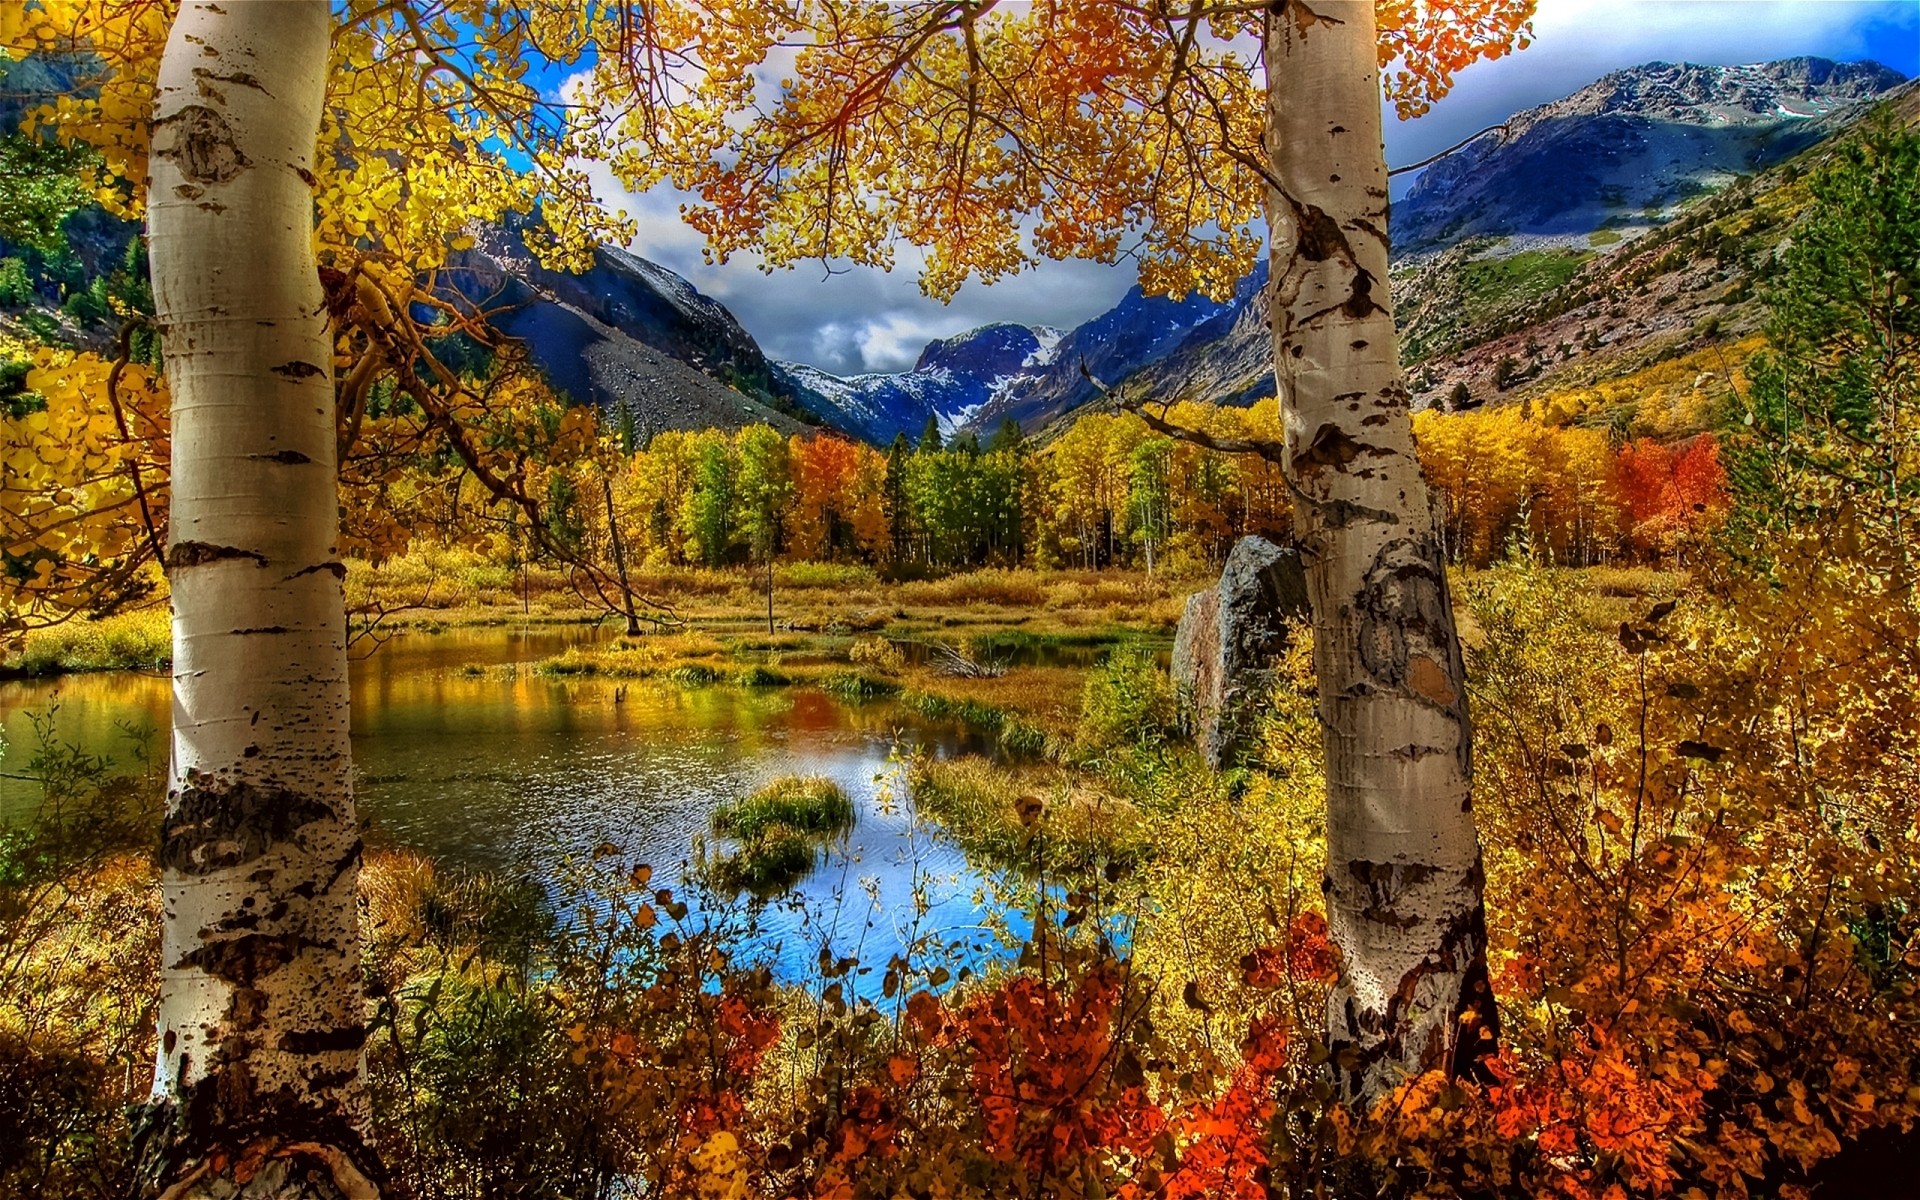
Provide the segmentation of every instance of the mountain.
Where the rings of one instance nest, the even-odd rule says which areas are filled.
[[[1878,64],[1800,58],[1740,67],[1655,63],[1613,73],[1570,96],[1511,117],[1502,136],[1485,136],[1426,170],[1392,214],[1394,298],[1417,406],[1437,402],[1463,381],[1481,399],[1501,391],[1492,384],[1502,358],[1515,357],[1520,373],[1548,374],[1543,354],[1562,363],[1661,341],[1634,359],[1666,353],[1675,335],[1716,320],[1715,335],[1745,332],[1758,319],[1746,311],[1718,313],[1694,302],[1722,290],[1743,297],[1744,264],[1730,260],[1655,290],[1651,265],[1674,247],[1657,236],[1710,202],[1743,203],[1794,176],[1784,164],[1847,127],[1881,100],[1915,95],[1899,74]],[[1102,375],[1135,395],[1246,405],[1273,393],[1264,262],[1241,286],[1234,302],[1128,372]],[[1602,315],[1530,329],[1543,312],[1563,317],[1596,300],[1623,325],[1610,328]],[[1018,413],[1046,420],[1069,410],[1086,397],[1069,395],[1069,403]],[[1749,232],[1743,253],[1768,244],[1762,230]],[[1626,279],[1627,296],[1607,294],[1616,279]],[[1063,342],[1063,351],[1085,342],[1078,329]]]
[[[1392,232],[1396,255],[1413,259],[1474,237],[1517,237],[1579,243],[1600,229],[1639,232],[1663,222],[1685,201],[1790,158],[1833,132],[1837,116],[1903,83],[1904,76],[1875,62],[1841,63],[1806,57],[1742,66],[1654,63],[1615,72],[1562,99],[1516,114],[1497,135],[1479,138],[1424,171],[1393,211]]]
[[[1052,364],[1062,336],[1056,329],[998,322],[927,345],[911,371],[839,377],[801,363],[779,363],[776,368],[813,398],[814,411],[838,426],[883,445],[901,433],[917,439],[931,415],[946,435],[971,422],[1000,392]]]
[[[1743,303],[1747,259],[1768,244],[1764,230],[1701,215],[1753,204],[1792,174],[1778,168],[1843,128],[1903,83],[1900,74],[1877,64],[1800,58],[1742,66],[1654,63],[1612,73],[1563,99],[1521,113],[1424,171],[1393,211],[1394,292],[1416,404],[1436,403],[1462,383],[1480,399],[1665,354],[1686,339],[1738,336],[1757,320]],[[916,438],[930,415],[948,435],[963,427],[987,432],[1010,417],[1033,433],[1100,398],[1082,366],[1103,384],[1152,397],[1248,404],[1273,393],[1263,261],[1224,304],[1196,295],[1176,301],[1131,290],[1114,308],[1070,331],[997,322],[929,345],[909,372],[839,377],[805,364],[772,361],[726,308],[657,263],[607,247],[583,276],[546,271],[533,262],[510,231],[499,231],[457,258],[449,277],[462,294],[489,307],[507,305],[494,324],[520,340],[561,391],[603,406],[629,405],[647,429],[731,427],[762,420],[788,432],[823,424],[883,445],[900,432]]]
[[[442,278],[470,301],[497,312],[493,327],[524,344],[530,357],[561,393],[604,407],[628,406],[645,430],[730,428],[761,421],[790,433],[820,422],[814,411],[830,407],[774,366],[729,310],[668,269],[618,248],[598,247],[594,266],[580,275],[547,270],[532,259],[511,230],[490,231],[475,248],[457,254]]]
[[[1264,278],[1245,280],[1235,300],[1225,305],[1195,294],[1179,301],[1145,295],[1136,286],[1113,308],[1069,332],[1004,324],[989,325],[927,346],[912,371],[839,378],[798,363],[779,364],[797,382],[823,397],[831,409],[815,408],[822,416],[880,443],[900,432],[917,437],[930,413],[948,434],[961,427],[989,431],[1010,417],[1031,430],[1096,398],[1097,390],[1081,373],[1082,362],[1102,382],[1117,382],[1166,355],[1243,303]]]

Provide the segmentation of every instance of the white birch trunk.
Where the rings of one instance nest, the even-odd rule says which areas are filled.
[[[185,3],[173,24],[158,78],[149,186],[152,281],[172,398],[172,500],[167,561],[174,618],[172,778],[161,848],[164,919],[158,1058],[152,1100],[141,1120],[142,1189],[169,1196],[375,1196],[378,1167],[367,1145],[361,1088],[364,1022],[354,896],[361,853],[350,789],[349,700],[338,534],[332,340],[313,255],[313,158],[323,102],[332,23],[327,1]]]
[[[1328,861],[1323,885],[1332,937],[1343,953],[1342,974],[1329,1002],[1329,1029],[1342,1090],[1352,1099],[1376,1099],[1409,1072],[1466,1070],[1492,1047],[1496,1018],[1486,974],[1482,872],[1470,791],[1471,759],[1464,676],[1438,536],[1415,451],[1388,286],[1388,199],[1373,0],[1283,0],[1268,17],[1266,53],[1273,335],[1289,477],[1296,486],[1295,519],[1311,595],[1328,792]]]

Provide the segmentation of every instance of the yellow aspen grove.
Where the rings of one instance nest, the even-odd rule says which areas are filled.
[[[1155,429],[1276,461],[1286,474],[1311,587],[1328,784],[1327,916],[1344,963],[1325,1029],[1346,1095],[1371,1101],[1411,1073],[1458,1073],[1494,1047],[1494,1009],[1486,978],[1484,917],[1463,672],[1436,526],[1416,457],[1386,278],[1388,201],[1380,122],[1382,92],[1406,115],[1421,113],[1467,63],[1522,45],[1532,0],[1283,0],[1269,5],[1043,0],[1015,9],[970,2],[897,6],[819,0],[795,6],[794,27],[812,31],[777,99],[717,156],[686,153],[676,177],[707,200],[692,216],[721,255],[751,246],[773,264],[839,256],[886,265],[893,237],[927,249],[923,288],[944,298],[974,274],[990,281],[1043,257],[1138,258],[1145,289],[1177,296],[1198,289],[1223,299],[1251,267],[1260,242],[1251,227],[1265,210],[1271,266],[1270,303],[1284,442],[1224,440],[1143,412]],[[1023,242],[1023,213],[1038,219]]]
[[[172,501],[166,557],[174,618],[172,777],[160,847],[164,916],[156,1077],[142,1136],[146,1188],[166,1196],[376,1196],[360,1086],[364,1036],[355,896],[361,852],[352,796],[342,564],[339,560],[331,333],[312,248],[313,154],[325,92],[331,20],[325,0],[279,4],[187,3],[176,15],[161,63],[152,122],[149,200],[152,276],[172,398]]]

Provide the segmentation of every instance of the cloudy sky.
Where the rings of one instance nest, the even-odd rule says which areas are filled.
[[[1406,123],[1387,115],[1387,157],[1391,165],[1417,161],[1518,110],[1564,96],[1611,70],[1657,60],[1739,64],[1806,54],[1841,59],[1874,58],[1911,76],[1920,70],[1920,2],[1898,0],[1540,0],[1533,45],[1522,54],[1474,66],[1462,74],[1453,93],[1424,118]],[[909,369],[926,342],[997,320],[1071,327],[1111,307],[1134,282],[1132,268],[1080,262],[1050,263],[990,287],[970,284],[946,306],[919,294],[914,259],[904,250],[894,273],[860,270],[829,275],[816,264],[765,274],[748,256],[737,256],[724,268],[703,265],[699,237],[678,221],[678,198],[663,194],[628,196],[608,180],[603,198],[638,217],[641,232],[631,248],[689,278],[698,288],[726,304],[773,358],[806,362],[840,374]]]

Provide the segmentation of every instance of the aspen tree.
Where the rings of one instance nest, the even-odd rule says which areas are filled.
[[[1437,532],[1413,449],[1408,393],[1399,372],[1387,277],[1387,187],[1379,118],[1382,94],[1413,116],[1448,89],[1458,68],[1523,44],[1532,0],[1290,0],[1258,5],[1204,0],[1039,0],[1017,9],[982,0],[903,5],[818,0],[794,6],[793,25],[807,32],[777,101],[721,144],[657,142],[663,154],[682,153],[675,177],[705,198],[691,215],[720,256],[749,246],[775,265],[816,257],[890,266],[895,238],[926,249],[923,290],[945,299],[970,277],[990,282],[1047,257],[1136,258],[1145,291],[1228,299],[1255,262],[1263,213],[1272,268],[1269,296],[1285,440],[1221,439],[1144,411],[1154,428],[1224,450],[1259,454],[1286,473],[1312,594],[1328,778],[1328,916],[1345,964],[1326,1025],[1344,1092],[1358,1101],[1379,1097],[1409,1072],[1460,1072],[1492,1047],[1494,1011],[1486,980],[1484,923],[1464,682]]]
[[[144,1130],[146,1186],[169,1196],[256,1195],[376,1196],[360,1086],[364,1034],[355,897],[361,854],[352,798],[347,667],[337,505],[332,333],[313,252],[313,158],[325,92],[332,21],[326,1],[185,3],[172,24],[155,91],[149,191],[152,279],[172,398],[172,499],[166,559],[174,617],[172,777],[160,849],[164,910],[158,1064]]]
[[[1377,1095],[1405,1072],[1461,1068],[1490,1048],[1497,1021],[1486,975],[1483,876],[1471,795],[1471,745],[1464,671],[1437,529],[1419,464],[1388,291],[1388,205],[1373,0],[1317,0],[1313,9],[1291,0],[1276,9],[1266,28],[1272,331],[1285,432],[1284,468],[1296,491],[1295,529],[1307,567],[1328,788],[1327,863],[1323,883],[1330,933],[1343,955],[1341,977],[1329,1000],[1328,1027],[1343,1080],[1352,1095]]]

